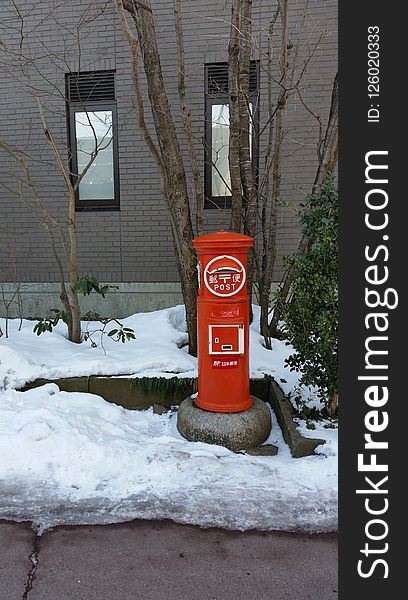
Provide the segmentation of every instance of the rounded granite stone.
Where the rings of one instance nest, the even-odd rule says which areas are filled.
[[[181,435],[190,441],[221,445],[233,451],[243,450],[257,446],[263,443],[269,435],[271,430],[271,414],[269,409],[263,401],[251,395],[254,404],[251,408],[237,413],[221,413],[211,412],[198,408],[191,397],[184,400],[180,405],[177,415],[177,428]]]

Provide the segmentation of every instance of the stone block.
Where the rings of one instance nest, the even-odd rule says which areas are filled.
[[[197,407],[191,397],[184,400],[180,405],[177,416],[177,427],[182,436],[191,441],[222,445],[233,451],[238,451],[258,446],[266,440],[271,430],[271,413],[266,404],[258,398],[252,396],[253,406],[246,410],[236,413],[219,413],[206,411]]]

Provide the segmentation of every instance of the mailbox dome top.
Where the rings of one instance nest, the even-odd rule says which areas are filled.
[[[247,235],[221,230],[219,232],[203,235],[198,237],[193,240],[193,246],[196,248],[208,249],[221,246],[226,250],[229,247],[238,249],[239,248],[247,249],[253,245],[253,239]]]

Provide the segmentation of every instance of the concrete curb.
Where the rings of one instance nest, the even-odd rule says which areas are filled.
[[[275,412],[278,422],[281,427],[284,439],[291,449],[291,453],[294,458],[298,458],[306,456],[314,455],[316,447],[325,443],[325,440],[317,438],[306,438],[297,430],[297,426],[293,419],[295,412],[289,400],[271,377],[270,385],[269,401]]]
[[[53,380],[39,379],[26,384],[20,391],[26,391],[50,383],[55,383],[62,391],[91,393],[103,397],[106,401],[117,404],[131,410],[145,410],[155,405],[159,405],[169,408],[182,402],[187,395],[191,395],[195,391],[190,380],[186,381],[186,385],[175,388],[167,394],[160,390],[160,382],[169,383],[169,379],[159,378],[150,378],[158,384],[155,389],[145,390],[143,384],[146,378],[136,379],[138,378],[107,376],[92,376],[61,378]]]

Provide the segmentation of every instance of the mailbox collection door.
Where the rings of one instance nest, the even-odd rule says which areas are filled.
[[[228,324],[217,325],[213,324],[209,326],[209,354],[243,354],[244,350],[244,325]]]

